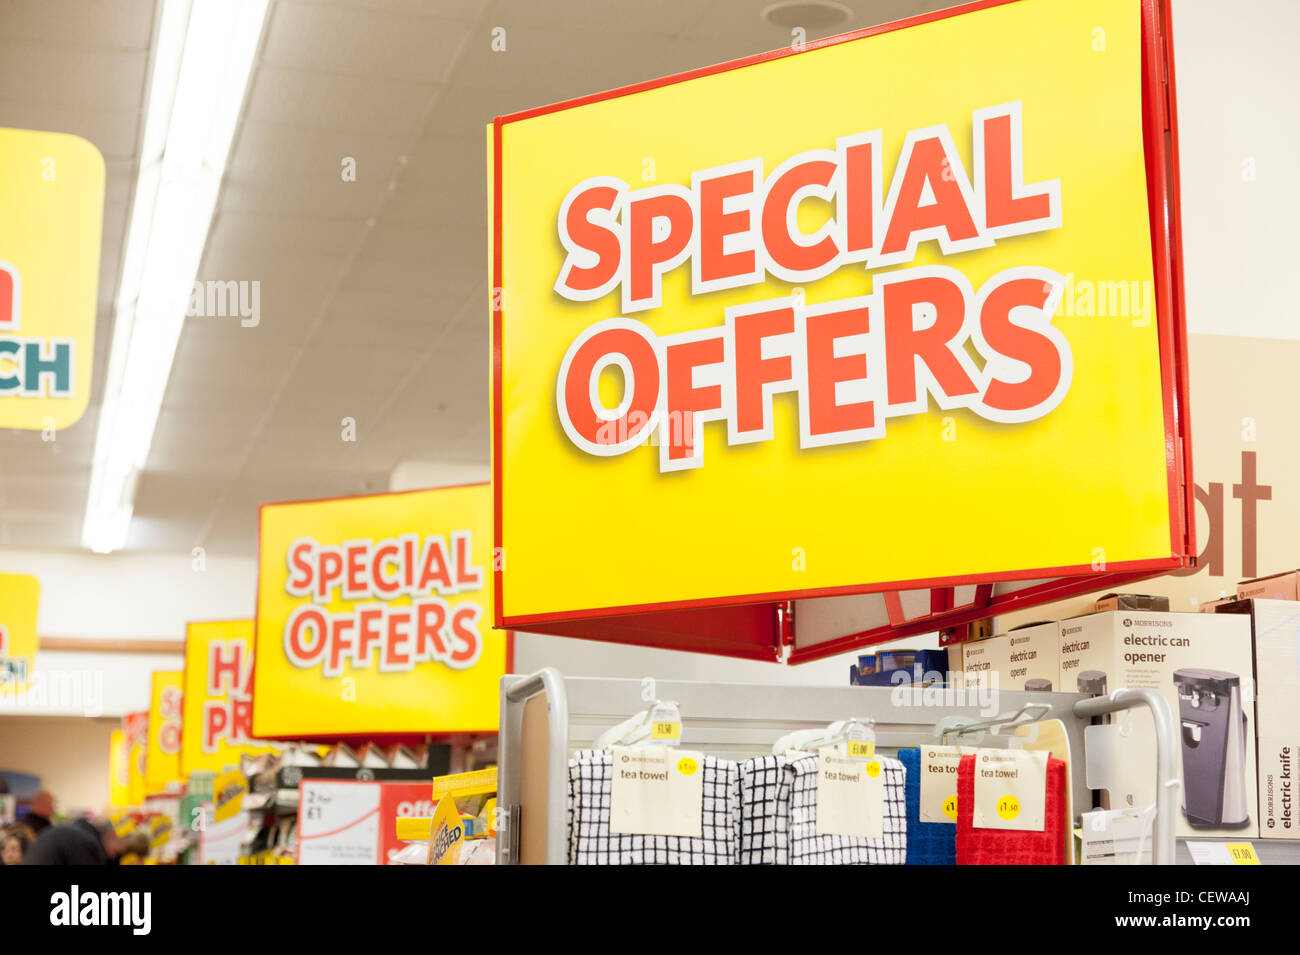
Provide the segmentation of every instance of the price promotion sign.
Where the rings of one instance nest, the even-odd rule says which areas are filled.
[[[927,615],[953,610],[953,587],[977,593],[968,619],[989,615],[1007,581],[1075,580],[1079,592],[1188,564],[1193,549],[1174,159],[1165,5],[1157,0],[980,0],[962,7],[497,119],[491,128],[495,543],[504,558],[496,572],[495,625],[772,659],[782,604],[796,600],[792,631],[797,656],[848,649],[834,640],[864,626],[867,604],[823,599],[923,589]],[[894,599],[886,623],[907,617]]]

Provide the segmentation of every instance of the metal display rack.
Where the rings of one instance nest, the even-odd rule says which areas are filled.
[[[1176,798],[1180,783],[1176,757],[1178,737],[1169,703],[1155,691],[1118,689],[1107,696],[1091,697],[1075,693],[1007,691],[998,694],[998,715],[992,718],[977,705],[963,705],[961,692],[934,688],[918,697],[908,687],[798,686],[568,677],[549,667],[527,676],[507,675],[501,681],[499,799],[507,814],[504,833],[498,839],[498,864],[567,864],[566,802],[569,755],[576,749],[590,747],[598,735],[659,698],[677,701],[683,714],[681,745],[735,760],[771,753],[773,742],[787,733],[853,717],[873,720],[879,750],[938,743],[945,734],[960,734],[964,742],[993,747],[1008,747],[1011,737],[985,734],[984,729],[1026,722],[1024,715],[1032,710],[1032,721],[1057,719],[1064,726],[1072,755],[1072,800],[1075,807],[1092,805],[1083,773],[1084,729],[1093,717],[1137,707],[1148,707],[1154,720],[1156,743],[1156,814],[1152,837],[1152,861],[1156,864],[1175,863]],[[938,693],[947,693],[952,705],[933,702]]]

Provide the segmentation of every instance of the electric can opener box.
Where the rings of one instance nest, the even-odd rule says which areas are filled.
[[[1259,835],[1255,741],[1254,664],[1249,620],[1241,614],[1207,614],[1134,610],[1090,614],[1061,621],[1060,691],[1075,692],[1082,681],[1090,692],[1110,692],[1120,688],[1156,690],[1168,701],[1175,723],[1181,788],[1176,830],[1179,836],[1229,835],[1249,838]],[[1111,737],[1113,761],[1107,764],[1112,808],[1142,808],[1155,803],[1155,741],[1153,720],[1144,707],[1109,718],[1124,733]]]
[[[1058,689],[1059,667],[1059,624],[1055,622],[1030,625],[978,641],[962,644],[962,668],[968,679],[977,679],[980,673],[996,674],[998,688],[1002,690],[1037,690],[1045,692]]]

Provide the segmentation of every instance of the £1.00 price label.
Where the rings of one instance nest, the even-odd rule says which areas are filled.
[[[1244,842],[1242,843],[1226,843],[1227,847],[1235,865],[1262,865],[1251,843]]]
[[[676,740],[680,739],[681,733],[681,726],[679,722],[657,721],[652,724],[652,732],[651,734],[653,739],[667,739]]]

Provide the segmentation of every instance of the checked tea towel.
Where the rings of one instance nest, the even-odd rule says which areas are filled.
[[[580,749],[569,763],[569,862],[578,865],[729,865],[738,863],[740,812],[739,768],[735,762],[705,755],[702,760],[703,790],[701,837],[615,834],[610,832],[610,802],[614,764],[609,752]]]
[[[795,865],[840,864],[901,865],[905,862],[907,829],[905,805],[905,771],[902,763],[892,758],[876,756],[884,775],[883,835],[876,839],[816,834],[818,758],[812,753],[793,758],[771,755],[745,761],[741,767],[741,864],[791,864]]]

